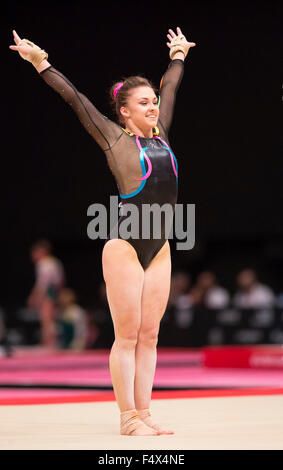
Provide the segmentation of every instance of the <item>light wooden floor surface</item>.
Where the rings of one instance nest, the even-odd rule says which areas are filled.
[[[175,431],[174,435],[147,437],[138,437],[120,436],[119,431],[119,412],[116,402],[101,402],[72,404],[9,406],[0,406],[0,450],[27,450],[76,450],[147,449],[190,450],[261,449],[283,449],[283,396],[272,396],[225,397],[186,399],[152,400],[151,410],[154,418]]]

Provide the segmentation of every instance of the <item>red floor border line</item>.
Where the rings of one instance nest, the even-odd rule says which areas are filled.
[[[163,391],[154,391],[152,394],[152,399],[166,399],[189,398],[202,398],[225,397],[248,396],[280,395],[283,395],[283,388],[263,388],[259,389],[234,389],[212,390],[185,390]],[[0,398],[0,406],[11,405],[31,405],[54,404],[78,403],[115,401],[114,393],[90,394],[88,395],[82,395],[54,397],[44,397],[8,398]]]

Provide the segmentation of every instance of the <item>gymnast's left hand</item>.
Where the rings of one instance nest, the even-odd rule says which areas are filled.
[[[181,51],[185,54],[185,58],[190,48],[195,46],[197,44],[193,42],[188,42],[186,38],[179,27],[176,28],[177,34],[171,29],[167,30],[170,32],[167,35],[167,36],[170,42],[166,43],[170,50],[170,55],[171,59],[176,52]]]

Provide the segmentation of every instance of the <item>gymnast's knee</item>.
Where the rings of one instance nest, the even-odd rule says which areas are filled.
[[[158,335],[159,329],[153,328],[155,329],[143,329],[141,328],[138,335],[137,344],[141,344],[148,347],[154,348],[157,346],[158,340]]]
[[[132,329],[126,332],[125,332],[118,334],[116,332],[115,339],[113,346],[114,347],[121,349],[126,349],[130,350],[135,348],[137,344],[138,338],[138,329],[136,328],[137,329]]]

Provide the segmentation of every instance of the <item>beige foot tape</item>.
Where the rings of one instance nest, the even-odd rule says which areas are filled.
[[[143,422],[148,426],[152,428],[161,434],[174,434],[174,432],[172,431],[163,429],[163,428],[153,421],[151,414],[149,409],[145,409],[143,410],[138,410],[138,415]]]
[[[141,436],[144,435],[159,435],[158,431],[154,430],[150,427],[145,424],[139,417],[136,409],[128,410],[124,412],[121,412],[120,417],[120,433],[123,435],[131,435],[129,436],[137,435]]]

